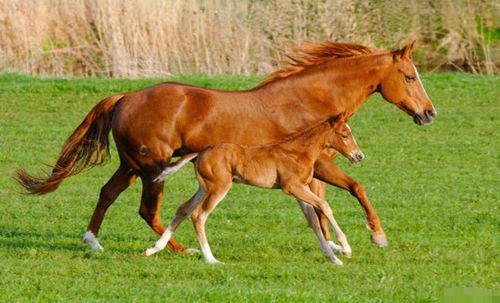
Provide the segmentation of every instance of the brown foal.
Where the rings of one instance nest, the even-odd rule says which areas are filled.
[[[112,131],[120,160],[120,166],[107,183],[102,187],[98,201],[83,240],[93,249],[102,251],[97,235],[106,212],[120,194],[139,176],[142,180],[142,195],[139,213],[157,234],[163,234],[165,229],[160,219],[159,210],[163,192],[163,183],[152,181],[168,165],[172,157],[203,151],[210,146],[226,142],[249,145],[273,142],[346,111],[354,113],[374,92],[380,92],[385,99],[413,117],[414,122],[420,125],[432,123],[436,113],[423,87],[411,58],[413,43],[394,51],[376,51],[364,46],[333,42],[303,44],[290,58],[288,66],[274,73],[265,81],[253,89],[242,91],[226,91],[209,89],[171,82],[163,83],[147,88],[106,98],[93,108],[65,143],[50,175],[37,178],[20,169],[17,174],[18,181],[32,194],[43,194],[56,190],[64,179],[103,162],[109,145],[108,134]],[[331,160],[331,154],[325,151],[314,165],[314,180],[309,184],[315,193],[324,198],[325,186],[319,180],[327,182],[348,191],[357,198],[365,213],[368,225],[373,231],[371,240],[384,247],[387,241],[378,217],[361,185],[341,171]],[[312,228],[320,226],[326,240],[330,237],[324,216],[316,214],[313,208],[300,202],[302,209]],[[183,251],[184,247],[171,238],[168,247],[176,251]]]
[[[192,213],[193,224],[197,233],[205,260],[209,263],[219,263],[212,254],[205,233],[205,223],[209,215],[226,195],[234,182],[265,188],[280,189],[284,192],[309,205],[328,219],[341,246],[326,241],[321,232],[317,235],[320,240],[320,245],[324,255],[333,263],[341,265],[341,260],[336,257],[334,251],[342,251],[346,256],[350,256],[351,250],[346,237],[335,220],[331,209],[326,201],[315,194],[310,190],[309,185],[313,179],[314,164],[325,150],[335,149],[354,163],[361,161],[364,156],[355,141],[346,123],[347,115],[342,114],[319,125],[294,135],[281,142],[270,144],[249,146],[227,143],[213,146],[202,152],[187,155],[183,157],[174,165],[167,168],[156,180],[161,182],[193,158],[197,157],[195,164],[195,171],[199,184],[199,189],[193,197],[179,207],[170,225],[154,246],[146,250],[144,254],[149,256],[165,248],[172,235],[183,220]]]

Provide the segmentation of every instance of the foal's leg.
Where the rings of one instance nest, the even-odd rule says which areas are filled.
[[[159,172],[156,174],[149,174],[141,176],[143,187],[141,202],[139,213],[141,216],[147,223],[158,235],[163,235],[165,228],[161,221],[159,213],[159,208],[163,193],[164,182],[154,182],[153,180],[158,176]],[[168,249],[175,252],[182,252],[186,249],[172,237],[168,242]]]
[[[345,235],[338,224],[334,218],[333,213],[331,209],[326,201],[320,198],[310,191],[309,187],[297,185],[298,186],[288,186],[285,191],[286,192],[301,200],[310,204],[314,207],[320,210],[328,219],[333,229],[335,234],[343,249],[344,254],[349,257],[352,253],[352,251]]]
[[[325,239],[328,243],[331,253],[342,251],[342,248],[334,243],[331,239],[330,233],[328,227],[328,222],[326,217],[322,213],[322,212],[316,209],[307,203],[298,199],[297,200],[311,228],[316,235],[319,243],[323,250],[323,245],[322,240]],[[309,186],[312,192],[323,199],[325,198],[326,190],[326,184],[316,179],[313,179]],[[321,237],[317,236],[321,233]]]
[[[335,252],[340,251],[341,247],[337,245],[332,241],[329,230],[328,225],[328,220],[322,212],[317,209],[314,209],[319,219],[320,226],[324,236],[332,250]],[[326,183],[322,182],[317,179],[313,179],[309,186],[312,192],[322,199],[326,201]]]
[[[357,198],[365,213],[367,221],[367,225],[373,232],[371,236],[372,242],[380,246],[384,247],[388,245],[387,239],[384,231],[380,223],[380,220],[369,200],[363,187],[357,182],[348,176],[329,159],[323,156],[315,163],[314,173],[314,177],[330,184],[349,191],[351,194]]]
[[[115,201],[119,194],[125,190],[135,180],[136,176],[128,166],[122,163],[118,169],[106,184],[101,189],[99,200],[97,204],[87,229],[87,232],[84,234],[83,241],[93,250],[103,251],[103,248],[98,241],[97,236],[105,214],[110,205]]]
[[[149,256],[161,250],[163,250],[171,238],[177,227],[183,222],[185,218],[191,214],[198,205],[198,204],[203,202],[204,198],[206,197],[203,188],[199,186],[198,190],[194,196],[184,203],[178,207],[175,215],[170,224],[160,238],[155,244],[155,245],[147,249],[144,253],[144,255]]]
[[[199,242],[202,249],[202,253],[207,263],[214,264],[223,264],[219,261],[212,254],[205,232],[205,223],[209,215],[215,208],[220,201],[225,197],[231,186],[230,178],[227,182],[218,182],[218,184],[210,183],[205,182],[207,198],[202,201],[192,214],[192,219],[195,230],[196,230]]]
[[[324,236],[321,230],[319,221],[315,211],[313,207],[309,204],[299,199],[297,199],[301,208],[306,216],[310,225],[315,234],[317,238],[324,256],[329,259],[333,263],[339,265],[343,265],[342,261],[335,256],[335,252],[342,252],[342,247],[335,245],[335,249],[328,243],[333,241],[327,241]],[[312,209],[312,211],[303,209],[307,207],[308,209]]]

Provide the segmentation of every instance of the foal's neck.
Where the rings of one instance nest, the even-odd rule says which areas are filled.
[[[310,157],[316,159],[321,153],[326,146],[328,138],[332,133],[332,128],[329,122],[327,121],[294,135],[293,135],[288,139],[280,144],[283,148],[308,155]]]

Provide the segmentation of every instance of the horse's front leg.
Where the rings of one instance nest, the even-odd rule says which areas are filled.
[[[315,164],[314,171],[314,177],[319,179],[327,183],[346,190],[348,191],[357,198],[365,213],[367,221],[367,225],[373,232],[371,236],[372,241],[379,246],[384,247],[388,245],[388,242],[384,231],[380,223],[380,220],[373,207],[368,199],[366,192],[362,186],[343,172],[328,156],[321,156]]]

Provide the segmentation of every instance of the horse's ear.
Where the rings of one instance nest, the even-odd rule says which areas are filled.
[[[411,58],[412,53],[414,45],[416,41],[417,40],[413,40],[413,41],[404,46],[403,48],[392,52],[395,59],[407,58]]]

